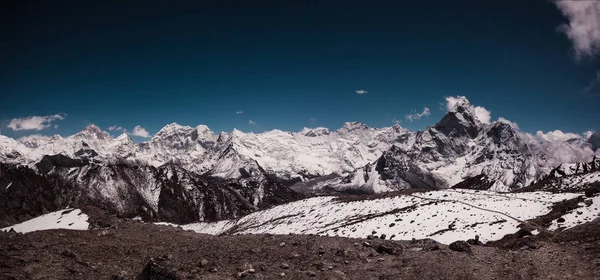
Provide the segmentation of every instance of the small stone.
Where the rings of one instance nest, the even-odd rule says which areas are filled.
[[[355,246],[359,246],[360,244],[358,242],[354,242],[353,245]]]
[[[385,240],[387,236],[385,235],[387,234],[381,234],[380,239],[381,239]]]
[[[287,275],[283,272],[281,273],[280,274],[281,277],[285,277]]]
[[[344,264],[349,264],[350,262],[348,260],[344,260]]]
[[[289,264],[285,263],[283,263],[279,266],[283,269],[289,269],[290,268]]]
[[[313,271],[308,271],[306,274],[311,277],[315,277],[318,275]]]
[[[369,242],[365,241],[364,243],[363,241],[363,246],[368,247],[372,246],[371,245]]]
[[[281,247],[285,247],[286,245],[286,243],[284,242],[282,242],[278,245]]]
[[[200,267],[205,267],[209,264],[208,260],[204,259],[202,259],[199,264]]]
[[[254,274],[256,272],[255,269],[251,268],[249,269],[247,269],[246,272],[252,274]]]
[[[218,272],[218,269],[213,267],[214,268],[210,268],[209,271],[210,272],[214,273]]]
[[[382,262],[386,260],[383,258],[378,258],[377,262],[378,260],[378,262]]]

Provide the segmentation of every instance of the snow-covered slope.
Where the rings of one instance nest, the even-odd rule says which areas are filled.
[[[290,203],[250,214],[240,219],[210,223],[185,224],[181,227],[203,233],[218,234],[224,233],[243,234],[263,233],[282,234],[313,234],[364,238],[372,234],[378,235],[385,234],[387,239],[404,240],[431,238],[439,242],[447,244],[457,240],[466,240],[479,235],[482,241],[500,240],[504,235],[516,232],[521,222],[547,214],[554,203],[567,199],[571,199],[583,195],[573,193],[557,194],[538,192],[500,195],[494,192],[465,190],[443,190],[363,200],[340,201],[334,197],[317,197]]]

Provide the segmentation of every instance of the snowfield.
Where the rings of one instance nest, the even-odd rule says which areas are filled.
[[[87,214],[82,213],[80,209],[75,209],[69,208],[49,213],[15,225],[0,229],[0,231],[9,231],[13,228],[16,232],[25,233],[41,230],[58,229],[87,230],[89,226]]]
[[[442,190],[368,200],[343,202],[332,196],[311,198],[252,213],[237,220],[222,221],[214,223],[196,223],[181,226],[187,230],[193,230],[200,233],[217,234],[227,233],[240,234],[257,234],[261,233],[282,234],[311,234],[364,238],[372,234],[379,236],[384,233],[387,239],[404,240],[431,238],[441,243],[448,244],[454,241],[470,239],[478,235],[483,242],[497,240],[508,234],[516,232],[521,222],[547,214],[554,203],[582,195],[573,193],[554,194],[543,192],[504,194],[485,191],[459,190]]]
[[[600,196],[597,196],[587,200],[588,204],[584,202],[578,204],[579,208],[575,209],[561,217],[566,221],[559,223],[558,219],[554,220],[548,229],[553,230],[562,229],[562,230],[571,228],[583,223],[590,222],[600,216]]]

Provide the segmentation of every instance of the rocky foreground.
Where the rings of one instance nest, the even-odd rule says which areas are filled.
[[[87,208],[83,211],[90,216],[90,231],[61,230],[40,231],[26,234],[13,233],[0,233],[0,279],[233,279],[237,278],[256,279],[600,279],[600,221],[596,220],[559,233],[545,232],[531,237],[525,229],[492,244],[476,245],[476,241],[452,243],[449,247],[430,240],[394,241],[378,239],[357,239],[303,235],[229,235],[215,236],[200,234],[174,227],[161,226],[124,219],[94,208]]]

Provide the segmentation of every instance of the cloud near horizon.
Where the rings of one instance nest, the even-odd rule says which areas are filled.
[[[145,138],[149,138],[150,136],[150,135],[146,129],[138,125],[136,126],[135,126],[131,134],[131,135]]]
[[[107,129],[110,131],[118,132],[122,132],[127,133],[127,129],[124,128],[119,126],[114,125],[112,126],[111,126]]]
[[[368,93],[368,91],[361,89],[359,90],[354,91],[357,93],[355,94],[362,95]]]
[[[239,115],[244,114],[244,111],[243,110],[239,110],[235,112],[237,113],[235,114]]]
[[[15,131],[28,130],[34,130],[39,131],[47,128],[52,126],[51,122],[58,120],[64,120],[67,115],[62,113],[46,116],[35,116],[20,118],[15,118],[11,120],[7,127]]]
[[[248,124],[249,123],[251,125],[258,126],[257,123],[252,120],[249,120]]]
[[[428,117],[430,114],[430,110],[428,107],[424,107],[423,111],[420,113],[414,113],[408,114],[404,117],[408,120],[412,122],[412,121],[421,119],[423,117]]]

